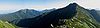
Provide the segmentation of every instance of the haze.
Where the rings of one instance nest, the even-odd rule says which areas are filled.
[[[25,9],[29,8],[30,9],[41,10],[55,8],[61,8],[67,6],[70,2],[74,2],[73,1],[77,3],[81,6],[87,8],[100,8],[100,6],[99,2],[100,0],[4,0],[0,0],[0,14],[4,14],[11,13],[15,12],[21,9]]]

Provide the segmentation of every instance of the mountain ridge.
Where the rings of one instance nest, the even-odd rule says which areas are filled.
[[[43,14],[40,15],[35,17],[29,18],[19,19],[14,21],[13,23],[17,26],[21,27],[34,28],[100,28],[100,24],[96,22],[96,21],[93,16],[93,14],[92,16],[90,12],[89,14],[89,11],[83,7],[80,6],[76,3],[70,3],[68,6],[54,10],[48,11],[47,9],[46,12],[44,10]],[[26,13],[28,11],[26,10],[22,12]]]

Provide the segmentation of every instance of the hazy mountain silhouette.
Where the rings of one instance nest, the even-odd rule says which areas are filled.
[[[99,11],[92,9],[93,10],[89,10],[90,14],[94,15],[93,16],[96,20],[96,21],[100,22],[100,12],[99,14],[100,11]]]
[[[32,18],[38,16],[42,14],[43,13],[35,10],[29,9],[31,10],[27,9],[22,9],[24,10],[20,10],[16,12],[8,14],[1,15],[0,18],[0,19],[10,21],[10,22],[16,19],[21,19],[28,18]]]

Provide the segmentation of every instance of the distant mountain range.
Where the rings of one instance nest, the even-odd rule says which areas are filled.
[[[92,9],[93,10],[88,10],[92,16],[96,19],[96,21],[100,22],[100,10],[96,10]]]
[[[23,27],[28,28],[100,28],[100,24],[96,21],[99,21],[99,11],[91,10],[86,9],[80,6],[76,3],[71,3],[67,6],[62,8],[56,9],[47,10],[39,11],[34,10],[30,9],[32,10],[27,9],[21,10],[14,13],[13,13],[2,15],[0,17],[1,20],[6,20],[11,23],[14,24],[19,27],[21,27],[25,28]],[[96,19],[96,20],[95,21],[95,19]]]
[[[16,12],[8,14],[1,15],[0,18],[0,19],[10,21],[14,21],[12,20],[18,19],[31,18],[37,16],[43,13],[40,12],[35,10],[23,9],[25,10],[20,10]]]
[[[71,4],[71,5],[68,6],[60,9],[58,9],[49,13],[46,13],[37,17],[33,18],[25,19],[23,19],[20,21],[19,22],[17,25],[23,27],[30,27],[33,28],[31,27],[36,28],[47,28],[51,26],[49,25],[55,22],[59,19],[69,19],[73,16],[75,15],[76,11],[76,5]],[[43,26],[42,27],[42,25],[43,25]]]
[[[57,9],[57,10],[46,13],[41,15],[34,18],[22,19],[20,20],[18,24],[15,25],[22,27],[35,28],[74,28],[72,27],[76,28],[100,28],[99,25],[100,27],[100,24],[97,22],[96,21],[92,15],[90,15],[92,14],[88,12],[87,9],[84,8],[75,3],[72,3],[67,6],[62,8]],[[54,26],[51,26],[52,25]]]
[[[32,18],[40,15],[44,13],[49,12],[54,10],[56,9],[49,10],[37,11],[33,9],[24,9],[20,10],[16,12],[8,14],[0,15],[0,19],[10,21],[12,21],[16,19],[21,19],[28,18]]]

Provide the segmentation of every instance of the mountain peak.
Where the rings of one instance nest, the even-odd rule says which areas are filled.
[[[32,9],[22,9],[16,12],[19,13],[19,12],[22,13],[34,12],[38,12],[36,10]]]
[[[75,3],[71,3],[68,5],[73,5],[77,6],[79,4]]]
[[[19,11],[26,11],[33,10],[35,9],[23,9],[21,10]]]
[[[72,5],[79,5],[76,3],[69,3]]]
[[[71,8],[74,7],[72,8],[77,8],[75,7],[79,5],[76,3],[70,3],[69,5],[64,8],[69,8],[67,7]]]

